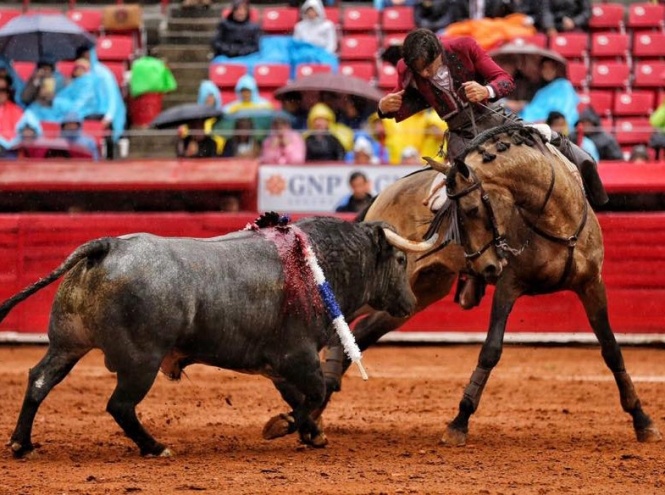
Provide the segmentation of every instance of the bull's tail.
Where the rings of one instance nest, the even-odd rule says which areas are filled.
[[[116,238],[106,237],[91,241],[78,247],[73,253],[66,258],[64,262],[48,275],[19,292],[0,304],[0,322],[2,322],[7,315],[15,306],[43,288],[49,285],[71,269],[80,261],[87,258],[93,258],[98,259],[104,256],[108,253]]]

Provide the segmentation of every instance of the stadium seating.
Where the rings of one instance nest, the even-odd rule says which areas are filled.
[[[339,7],[335,6],[327,6],[323,8],[327,19],[333,22],[334,24],[339,25],[341,17],[341,12]]]
[[[379,45],[377,36],[364,34],[359,34],[357,35],[345,35],[340,41],[339,59],[343,61],[354,60],[368,60],[366,61],[376,60],[377,53]]]
[[[406,33],[386,33],[383,37],[381,44],[382,48],[387,48],[391,46],[401,46],[406,36]]]
[[[628,12],[627,27],[632,30],[653,29],[663,30],[665,17],[665,5],[653,3],[641,2],[643,3],[634,3],[628,6]]]
[[[592,7],[592,15],[588,25],[592,31],[605,30],[610,30],[623,32],[625,28],[624,17],[625,19],[625,8],[623,4],[619,3],[594,3]]]
[[[511,39],[511,43],[522,44],[532,44],[537,46],[541,48],[548,48],[548,38],[546,34],[542,33],[538,33],[528,36],[519,36]]]
[[[374,62],[367,62],[360,61],[356,62],[341,62],[339,72],[344,75],[356,77],[372,83],[375,78],[376,66]]]
[[[634,33],[633,38],[633,43],[631,53],[634,58],[665,58],[665,33],[659,32],[651,32],[639,31]]]
[[[238,79],[248,72],[247,66],[243,64],[233,64],[219,63],[209,65],[209,79],[221,89],[233,89],[237,83]]]
[[[407,6],[394,6],[392,7],[387,7],[382,11],[381,20],[381,29],[383,33],[397,32],[406,33],[415,27],[413,7]]]
[[[591,37],[591,47],[590,54],[592,58],[622,58],[626,59],[628,55],[629,37],[627,34],[623,33],[600,32],[598,33],[593,33]]]
[[[19,77],[25,82],[33,73],[35,68],[35,64],[33,62],[15,61],[14,60],[13,65],[14,69]]]
[[[575,88],[585,88],[588,84],[588,68],[585,62],[577,61],[569,61],[567,69],[567,76]]]
[[[650,115],[654,109],[654,93],[651,91],[632,91],[617,93],[614,99],[613,111],[612,112],[615,117],[620,117],[639,116]]]
[[[341,20],[341,28],[344,33],[374,33],[379,27],[379,11],[373,7],[357,6],[348,6],[343,9]]]
[[[299,9],[291,7],[279,6],[274,7],[266,7],[263,11],[261,17],[261,26],[263,31],[268,34],[291,34],[295,25],[299,19]]]
[[[578,32],[573,32],[569,33],[560,33],[554,36],[550,40],[550,48],[558,53],[567,59],[574,60],[586,58],[588,56],[589,46],[589,37],[586,33]]]
[[[130,61],[134,55],[134,40],[132,36],[124,35],[106,35],[106,36],[97,37],[96,48],[97,55],[100,61]]]
[[[587,107],[591,107],[602,117],[610,116],[613,106],[614,92],[610,90],[590,90],[579,94],[580,102],[577,109],[580,111]],[[572,125],[575,123],[570,123],[568,124]]]
[[[397,85],[398,78],[396,69],[392,64],[384,63],[379,65],[377,84],[378,88],[385,90],[390,90],[394,89]]]
[[[632,85],[636,88],[662,88],[665,82],[665,61],[639,61],[635,63],[634,72],[634,77]]]
[[[590,87],[595,88],[610,88],[615,89],[628,87],[630,79],[630,68],[626,63],[620,62],[593,62],[591,68]]]
[[[643,117],[641,118],[629,118],[617,119],[615,122],[615,137],[620,145],[647,144],[653,130],[647,117]]]
[[[303,77],[309,76],[313,74],[322,73],[328,73],[332,72],[332,68],[329,64],[306,63],[301,63],[296,66],[295,71],[295,75],[296,79]]]
[[[64,60],[56,62],[56,68],[65,78],[70,78],[72,74],[74,66],[74,61],[69,61]]]
[[[102,30],[102,12],[97,9],[76,9],[67,11],[66,16],[84,30],[94,34],[100,33]]]
[[[284,86],[290,79],[291,68],[289,64],[283,64],[279,63],[269,64],[259,64],[255,66],[253,75],[259,88],[262,90],[272,90]]]
[[[60,122],[45,121],[41,121],[40,124],[41,124],[43,136],[46,138],[55,138],[59,137],[60,133]]]

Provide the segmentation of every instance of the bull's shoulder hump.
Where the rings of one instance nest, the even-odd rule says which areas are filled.
[[[140,240],[172,242],[186,241],[207,243],[212,242],[217,242],[238,239],[245,239],[253,236],[253,232],[243,231],[238,231],[223,235],[203,238],[179,236],[180,237],[166,237],[144,232],[134,233],[118,236],[118,239],[127,240]]]

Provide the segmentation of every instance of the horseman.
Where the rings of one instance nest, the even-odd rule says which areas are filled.
[[[497,65],[472,38],[439,39],[432,31],[425,29],[415,29],[407,35],[402,48],[402,59],[397,63],[398,81],[397,87],[378,102],[378,113],[381,118],[393,118],[399,122],[427,108],[433,108],[448,125],[447,159],[452,162],[463,153],[468,143],[480,132],[510,122],[522,122],[517,116],[500,106],[489,102],[505,97],[515,89],[513,78]],[[597,171],[597,165],[591,156],[565,137],[552,131],[548,141],[579,168],[591,205],[598,206],[605,204],[608,198]],[[463,308],[468,309],[478,305],[484,292],[484,282],[471,275],[461,275],[455,299]]]

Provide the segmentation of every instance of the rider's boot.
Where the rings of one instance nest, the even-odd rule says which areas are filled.
[[[470,309],[479,305],[485,291],[486,284],[482,278],[466,273],[460,273],[455,296],[454,301],[459,303],[463,309]]]
[[[556,132],[552,132],[552,136],[550,143],[554,146],[569,160],[577,167],[581,175],[590,204],[595,207],[605,205],[609,200],[609,198],[599,176],[595,160],[587,153],[566,137]]]

